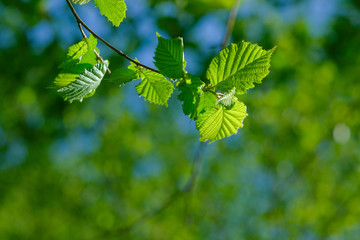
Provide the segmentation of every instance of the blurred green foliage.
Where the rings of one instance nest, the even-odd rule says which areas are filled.
[[[93,97],[81,103],[67,104],[53,91],[48,88],[58,72],[57,66],[65,57],[66,48],[82,38],[64,1],[16,1],[2,0],[0,4],[0,110],[0,239],[259,239],[358,239],[360,235],[360,67],[360,9],[357,1],[279,1],[242,1],[232,38],[234,42],[244,40],[258,43],[268,49],[277,44],[277,50],[273,57],[270,76],[240,99],[248,106],[248,116],[238,134],[207,146],[202,154],[204,160],[197,184],[193,191],[181,197],[165,210],[125,231],[123,229],[144,214],[162,205],[174,191],[185,184],[190,174],[191,163],[199,144],[194,124],[184,115],[174,93],[168,108],[151,105],[138,98],[133,86],[118,88],[104,82]],[[116,31],[100,15],[98,20],[90,9],[79,7],[81,16],[101,34],[130,55],[151,63],[156,43],[155,31],[172,37],[185,36],[185,57],[194,74],[203,74],[211,57],[220,49],[230,5],[225,1],[144,1],[128,1],[128,17]],[[112,64],[128,66],[124,60],[100,46],[104,54],[109,56]]]

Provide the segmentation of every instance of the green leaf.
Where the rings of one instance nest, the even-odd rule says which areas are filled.
[[[133,80],[138,79],[138,74],[134,70],[123,68],[119,68],[112,72],[107,80],[108,80],[116,84],[116,85],[123,86],[127,83]]]
[[[216,104],[220,104],[224,106],[230,108],[228,107],[232,107],[237,99],[235,96],[235,92],[236,88],[235,87],[226,94],[220,98],[216,101]]]
[[[167,102],[171,95],[173,91],[174,86],[164,76],[160,74],[147,69],[142,69],[139,71],[142,82],[135,87],[137,91],[140,96],[144,96],[145,99],[153,103],[167,106]]]
[[[81,73],[61,73],[55,78],[54,85],[58,87],[63,87],[69,84],[74,81],[76,81],[76,79],[79,75]],[[85,67],[84,70],[86,69]]]
[[[261,80],[269,74],[270,60],[271,56],[275,49],[275,48],[268,51],[264,50],[258,45],[247,42],[243,42],[236,44],[232,44],[220,52],[219,55],[213,58],[207,71],[207,77],[215,88],[223,92],[227,92],[236,86],[236,94],[242,94],[246,92],[246,90],[254,87],[254,83],[261,83]]]
[[[156,67],[158,68],[161,73],[167,77],[175,79],[179,79],[185,77],[185,66],[186,64],[184,60],[183,45],[183,38],[170,39],[166,39],[162,38],[159,34],[157,34],[158,38],[158,44],[156,49],[154,58]]]
[[[79,100],[81,102],[84,98],[92,96],[97,88],[101,82],[107,70],[108,66],[107,60],[105,63],[97,63],[94,67],[89,69],[85,69],[85,72],[79,75],[76,80],[65,86],[57,90],[60,93],[64,95],[65,99],[71,102],[75,100]]]
[[[125,85],[125,84],[129,82],[140,78],[140,76],[139,72],[141,71],[140,69],[135,63],[131,62],[127,69],[123,68],[116,69],[114,72],[112,72],[106,80],[108,80],[112,82],[121,87]],[[135,61],[138,62],[140,62],[136,59],[135,57]]]
[[[85,40],[87,44],[87,51],[80,59],[80,63],[87,63],[93,65],[95,65],[98,61],[97,55],[95,54],[95,50],[98,54],[99,52],[99,51],[96,47],[97,43],[97,39],[91,34],[88,39],[85,39]]]
[[[86,38],[85,38],[81,41],[69,47],[67,55],[67,59],[65,60],[80,60],[80,59],[84,54],[88,52],[88,42]]]
[[[96,49],[97,39],[91,35],[90,35],[89,39],[85,38],[81,41],[69,47],[66,59],[59,65],[60,70],[60,74],[55,78],[54,85],[59,87],[63,87],[76,80],[76,78],[88,68],[92,68],[97,62],[97,57],[94,51]]]
[[[80,58],[88,51],[88,47],[87,43],[85,39],[83,39],[83,40],[69,47],[66,59],[59,65],[60,70],[61,69],[71,69],[75,67],[80,61]]]
[[[72,71],[76,66],[78,63],[87,64],[87,67],[91,67],[97,63],[97,57],[94,51],[96,48],[97,43],[97,39],[92,35],[91,34],[89,38],[84,38],[79,42],[69,47],[67,54],[66,60],[64,62],[60,64],[59,68],[63,70],[68,70]]]
[[[243,126],[243,120],[247,115],[246,110],[246,106],[241,102],[236,100],[232,108],[228,109],[224,106],[209,108],[202,114],[201,113],[198,117],[196,126],[199,131],[201,136],[200,141],[205,141],[209,140],[210,142],[230,136],[237,133],[238,129]]]
[[[203,113],[207,110],[211,109],[212,108],[217,108],[216,101],[217,101],[217,97],[215,93],[209,92],[203,92],[200,96],[199,105],[198,103],[197,111],[198,115]]]
[[[120,24],[126,16],[126,12],[127,8],[124,0],[95,0],[95,3],[98,8],[99,6],[100,12],[101,14],[106,16],[107,17],[109,21],[111,21],[113,25],[117,26],[121,25]]]
[[[76,78],[88,68],[92,68],[93,66],[90,64],[87,63],[83,64],[77,64],[71,67],[72,68],[63,69],[54,80],[54,85],[60,87],[65,86],[72,82],[76,80]]]
[[[128,67],[128,69],[132,70],[138,74],[140,70],[140,68],[133,62],[132,61]],[[138,59],[136,58],[135,57],[135,61],[139,63]],[[139,76],[138,77],[139,79]]]
[[[183,102],[182,107],[183,111],[185,115],[189,115],[190,118],[193,119],[196,117],[196,111],[199,100],[199,98],[201,91],[200,87],[204,84],[200,79],[199,77],[195,76],[190,76],[189,79],[185,79],[188,81],[181,81],[179,85],[178,86],[179,91],[180,89],[180,94],[178,95],[178,99]]]
[[[54,85],[58,87],[62,87],[67,85],[74,81],[76,81],[76,79],[80,74],[84,72],[86,68],[90,68],[93,66],[86,64],[79,64],[70,70],[61,72],[62,73],[58,74],[54,81]]]
[[[87,3],[91,1],[92,0],[72,0],[72,3],[82,5]]]

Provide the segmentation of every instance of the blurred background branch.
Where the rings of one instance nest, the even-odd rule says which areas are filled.
[[[144,214],[127,227],[121,228],[119,232],[122,233],[130,231],[138,225],[147,220],[158,215],[172,205],[182,197],[186,194],[192,191],[194,187],[199,176],[200,171],[202,163],[204,152],[207,143],[200,142],[197,149],[192,162],[192,169],[191,174],[185,186],[185,187],[177,189],[174,193],[170,195],[166,201],[161,204],[157,209],[151,210]]]
[[[237,14],[239,10],[240,6],[242,0],[235,0],[234,6],[232,7],[227,23],[225,35],[222,43],[221,48],[224,49],[227,45],[229,42],[233,31],[236,18]]]

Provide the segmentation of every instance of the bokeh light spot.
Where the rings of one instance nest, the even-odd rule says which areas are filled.
[[[333,131],[333,135],[334,139],[337,143],[342,144],[346,143],[350,138],[351,134],[351,132],[349,128],[346,124],[342,123],[336,125]]]

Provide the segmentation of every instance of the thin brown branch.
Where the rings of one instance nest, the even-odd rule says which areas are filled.
[[[236,1],[233,6],[228,19],[226,31],[224,39],[222,43],[221,48],[224,49],[228,43],[232,34],[236,18],[238,11],[240,6],[241,0],[236,0]]]
[[[87,38],[87,37],[84,31],[80,22],[77,22],[79,29],[83,37],[83,38]]]
[[[83,38],[87,38],[87,37],[84,31],[80,22],[78,22],[78,26],[81,33],[83,37]],[[99,59],[102,63],[106,63],[105,62],[103,59],[96,50],[95,48],[94,51],[94,52],[97,57],[98,61]],[[111,73],[111,72],[110,68],[107,68],[107,71],[110,75]]]
[[[150,70],[154,72],[159,73],[159,71],[140,63],[131,58],[124,53],[120,50],[115,47],[109,43],[97,34],[89,27],[87,26],[79,16],[77,13],[70,0],[66,0],[67,3],[79,26],[80,26],[80,31],[81,31],[83,35],[84,33],[81,27],[82,26],[98,39],[114,51],[131,62],[132,62],[137,65]]]

